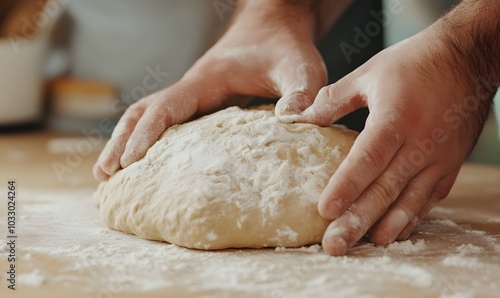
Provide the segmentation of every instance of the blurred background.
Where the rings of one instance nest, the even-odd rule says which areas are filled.
[[[39,0],[1,0],[0,11],[0,142],[6,142],[2,136],[10,135],[55,133],[59,132],[79,136],[93,131],[108,135],[127,106],[147,95],[170,85],[181,78],[184,73],[219,37],[227,24],[237,2],[233,0]],[[335,37],[321,43],[320,47],[330,70],[335,68],[336,74],[330,73],[330,80],[337,80],[378,51],[418,32],[434,21],[456,1],[450,0],[396,0],[402,8],[399,13],[391,15],[381,34],[375,37],[373,42],[356,61],[347,63],[344,58],[330,53],[339,53],[339,43],[343,40],[352,42],[355,24],[361,26],[374,19],[370,12],[387,9],[395,0],[358,0],[349,10],[338,25],[328,34]],[[483,163],[500,164],[500,108],[496,105],[496,114],[492,111],[477,146],[469,159]],[[57,141],[51,150],[57,151]]]

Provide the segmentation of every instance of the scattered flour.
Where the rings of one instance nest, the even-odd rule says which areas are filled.
[[[208,233],[206,237],[208,241],[213,241],[217,239],[217,234],[214,232],[212,231]]]
[[[465,244],[461,244],[455,248],[458,253],[451,255],[446,256],[442,261],[443,264],[449,266],[465,268],[474,269],[479,269],[489,267],[493,268],[500,271],[500,266],[497,264],[488,264],[483,262],[479,259],[479,255],[483,253],[485,249],[482,247],[469,243]]]
[[[414,243],[410,240],[395,242],[387,246],[387,251],[392,252],[398,252],[402,254],[410,254],[422,251],[422,250],[426,249],[425,241],[423,239],[419,239]]]
[[[495,218],[491,217],[493,218],[489,218],[487,222],[492,223],[500,223],[500,218]]]
[[[488,235],[487,235],[485,231],[473,230],[466,230],[465,232],[469,234],[479,235],[483,238],[482,239],[490,243],[494,244],[498,242],[496,238],[492,236]]]
[[[305,246],[298,248],[292,248],[280,247],[276,247],[275,250],[277,252],[300,252],[313,253],[317,253],[322,252],[322,249],[320,245],[316,244],[314,245],[309,246]]]
[[[483,248],[470,243],[466,244],[463,244],[457,247],[457,250],[461,255],[476,254],[483,252],[484,250]]]
[[[484,267],[485,265],[484,263],[480,262],[478,258],[474,257],[469,257],[465,256],[458,254],[460,255],[452,255],[448,256],[443,259],[442,263],[449,266],[465,268],[474,269],[478,269]]]
[[[446,219],[434,219],[436,220],[431,220],[431,223],[435,223],[451,227],[456,227],[457,225],[456,223],[450,220]]]
[[[419,239],[415,240],[408,240],[395,242],[386,246],[377,246],[371,243],[364,243],[357,246],[352,251],[361,252],[370,251],[379,253],[380,255],[389,256],[408,255],[413,254],[417,255],[428,248],[426,244],[424,239]]]
[[[433,214],[434,213],[445,215],[452,215],[456,213],[456,211],[452,209],[443,207],[441,206],[435,206],[432,210]]]
[[[18,279],[19,277],[18,281],[19,285],[24,285],[34,287],[40,286],[41,285],[45,282],[46,278],[44,274],[38,269],[36,269],[30,273],[19,274]]]
[[[49,283],[71,288],[76,284],[83,285],[85,291],[116,294],[128,291],[160,291],[168,296],[169,291],[186,290],[176,296],[231,297],[237,296],[308,297],[329,297],[333,293],[338,297],[379,297],[387,295],[387,289],[396,288],[423,293],[422,296],[437,297],[450,287],[441,277],[443,273],[452,271],[451,283],[457,278],[468,281],[460,284],[470,285],[487,293],[497,293],[500,274],[500,261],[487,263],[480,258],[493,252],[498,244],[495,238],[478,231],[468,231],[457,225],[442,224],[443,221],[425,221],[419,229],[422,233],[434,231],[436,235],[424,240],[414,236],[409,240],[382,247],[366,244],[358,245],[343,257],[329,257],[318,244],[307,247],[251,250],[230,250],[211,252],[191,250],[164,243],[145,240],[105,228],[98,217],[98,211],[90,200],[91,190],[48,193],[25,190],[23,192],[24,200],[20,202],[20,213],[26,216],[19,226],[19,237],[24,240],[18,251],[25,264],[33,264],[30,272],[19,275],[19,283],[28,286],[42,286]],[[53,271],[35,264],[41,259],[61,263]],[[422,253],[432,253],[440,258],[419,258]],[[1,245],[0,251],[5,251],[6,245]],[[472,283],[469,276],[476,276]],[[468,293],[468,288],[459,293]],[[220,295],[222,290],[227,296]]]

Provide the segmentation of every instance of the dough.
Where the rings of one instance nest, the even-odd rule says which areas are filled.
[[[330,177],[350,150],[357,134],[340,126],[322,127],[310,124],[288,124],[274,116],[273,105],[249,110],[232,107],[187,123],[169,128],[143,159],[118,172],[100,186],[96,194],[100,199],[100,210],[102,219],[110,228],[153,240],[165,241],[181,246],[198,249],[253,248],[281,246],[296,247],[320,242],[328,223],[321,218],[317,210],[317,202]]]

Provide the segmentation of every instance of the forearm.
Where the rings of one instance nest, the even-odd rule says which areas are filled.
[[[421,61],[416,66],[421,73],[421,78],[427,78],[427,84],[438,97],[449,105],[449,109],[442,118],[448,123],[456,123],[452,126],[453,130],[463,127],[461,138],[470,138],[477,140],[487,117],[500,81],[500,26],[499,22],[500,8],[500,1],[494,0],[463,0],[434,24],[420,34],[415,45],[423,48]],[[440,80],[441,86],[434,84],[437,76]],[[465,148],[470,152],[472,146]]]
[[[465,76],[465,83],[471,91],[470,95],[476,95],[478,88],[483,88],[482,93],[486,100],[486,103],[490,103],[499,85],[500,77],[500,1],[494,0],[464,0],[440,19],[436,25],[436,29],[449,50],[452,60],[456,65],[455,71]]]
[[[256,24],[276,23],[276,21],[283,24],[293,24],[295,28],[299,27],[303,34],[307,34],[312,40],[317,41],[328,32],[331,27],[354,0],[338,0],[334,1],[330,0],[239,0],[233,21],[240,19],[252,19],[256,21]]]

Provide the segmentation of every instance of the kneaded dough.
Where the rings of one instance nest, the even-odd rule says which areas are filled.
[[[310,124],[288,124],[274,116],[273,106],[264,106],[256,109],[244,110],[237,107],[232,107],[187,123],[170,127],[141,160],[118,172],[100,185],[96,194],[100,199],[100,210],[102,219],[110,228],[153,240],[164,241],[185,247],[198,249],[253,248],[281,246],[296,247],[320,242],[328,223],[321,218],[317,210],[317,202],[324,187],[352,146],[357,134],[340,126],[322,127]]]

